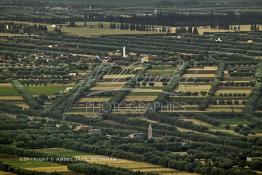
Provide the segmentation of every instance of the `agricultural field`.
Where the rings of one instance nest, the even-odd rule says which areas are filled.
[[[14,173],[4,172],[5,171],[0,171],[0,174],[3,175],[16,175]]]
[[[63,32],[66,34],[78,36],[85,37],[95,36],[108,35],[127,35],[142,34],[140,35],[149,34],[154,34],[154,32],[136,31],[126,30],[122,30],[106,28],[101,29],[95,28],[88,28],[79,26],[75,27],[72,27],[66,26],[62,29],[62,33]]]
[[[262,150],[262,34],[262,3],[258,0],[245,1],[241,0],[226,1],[200,0],[157,0],[134,1],[122,0],[101,0],[97,1],[71,0],[1,0],[0,5],[0,175],[30,174],[53,175],[172,175],[252,175],[261,174]],[[22,161],[22,157],[31,158],[55,158],[48,161]]]
[[[40,172],[45,172],[49,173],[54,172],[68,172],[67,166],[64,166],[59,164],[47,162],[41,161],[26,161],[20,160],[20,157],[6,154],[0,154],[0,159],[2,162],[7,164],[13,167],[26,169],[27,170],[35,171]]]
[[[85,162],[92,163],[106,165],[113,167],[120,167],[128,169],[132,171],[136,171],[147,172],[157,173],[160,175],[167,175],[174,174],[183,175],[192,174],[190,173],[184,172],[180,172],[173,169],[166,168],[161,166],[154,165],[146,163],[133,161],[111,157],[104,156],[98,155],[92,155],[75,151],[65,149],[57,148],[47,148],[45,149],[38,149],[37,151],[48,153],[56,153],[62,155],[68,156],[72,156],[82,161],[87,161]]]
[[[64,85],[54,84],[50,84],[46,86],[26,86],[25,89],[32,95],[38,95],[45,94],[49,96],[49,95],[53,95],[57,94],[61,91],[65,90],[67,87],[71,87],[75,85]]]

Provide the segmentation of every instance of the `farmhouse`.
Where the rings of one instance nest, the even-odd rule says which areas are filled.
[[[114,56],[113,57],[117,56],[118,57],[122,56],[122,52],[121,54],[120,50],[116,50],[118,51],[108,52],[109,57],[110,56]]]
[[[155,55],[145,54],[140,54],[139,58],[140,58],[142,63],[151,61],[156,59],[156,56]]]
[[[143,133],[137,132],[135,133],[131,133],[128,137],[133,139],[138,138],[142,138],[143,137]]]
[[[77,77],[77,73],[72,73],[74,72],[70,73],[69,72],[69,76],[75,77],[76,75]]]
[[[60,94],[67,94],[74,88],[72,87],[68,87],[64,90],[59,91]]]
[[[89,135],[101,135],[102,134],[101,129],[90,129],[88,132]]]
[[[75,126],[77,127],[73,130],[75,131],[79,131],[77,132],[81,131],[86,132],[90,132],[88,131],[92,129],[92,126],[84,125],[78,125],[80,126]]]

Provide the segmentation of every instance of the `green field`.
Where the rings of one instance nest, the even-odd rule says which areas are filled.
[[[19,94],[13,87],[5,86],[0,86],[0,96],[19,96]]]
[[[82,152],[66,149],[62,148],[44,148],[42,149],[33,149],[36,151],[47,153],[54,153],[59,154],[65,156],[76,156],[82,154],[87,154]]]
[[[155,96],[159,95],[160,92],[150,92],[150,88],[148,91],[149,92],[131,92],[127,95],[132,96]],[[156,89],[158,89],[157,87]]]
[[[246,125],[251,123],[247,121],[247,120],[239,118],[240,119],[215,119],[220,122],[221,122],[222,125],[230,125],[235,126],[239,124]]]
[[[48,95],[52,95],[56,93],[60,93],[58,92],[65,89],[69,86],[67,85],[49,85],[45,86],[25,86],[25,88],[30,94],[35,95],[45,94]]]

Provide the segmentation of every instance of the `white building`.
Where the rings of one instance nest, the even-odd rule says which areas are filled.
[[[123,50],[123,58],[127,58],[126,51],[126,47],[124,45]]]
[[[148,128],[148,138],[149,140],[152,139],[153,135],[152,137],[152,128],[151,123]]]

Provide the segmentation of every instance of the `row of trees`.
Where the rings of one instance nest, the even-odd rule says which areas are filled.
[[[48,114],[49,115],[53,115],[60,116],[61,118],[61,114],[67,110],[73,103],[73,102],[77,101],[80,97],[85,96],[89,93],[89,89],[97,83],[100,78],[104,75],[110,70],[110,66],[106,66],[102,65],[94,66],[93,64],[93,66],[90,71],[90,72],[85,78],[84,82],[81,83],[83,84],[78,84],[69,94],[58,97],[49,107],[45,110],[44,115]]]
[[[46,25],[30,25],[15,23],[0,23],[0,32],[17,33],[26,34],[24,33],[30,34],[34,34],[47,33],[48,31],[48,29]]]
[[[180,80],[180,79],[186,70],[189,65],[189,62],[185,62],[178,68],[177,69],[173,74],[168,84],[167,85],[160,94],[155,101],[158,102],[163,102],[168,101],[169,98],[173,91],[178,84]]]
[[[215,80],[213,81],[210,89],[208,93],[208,95],[206,99],[199,105],[199,109],[201,110],[205,110],[212,101],[212,98],[215,94],[221,83],[221,80],[223,80],[224,74],[224,70],[226,66],[226,64],[222,62],[220,63],[219,63],[217,72]]]
[[[257,81],[262,82],[262,61],[261,61],[257,64],[257,68],[256,71],[255,76],[257,80]]]
[[[155,15],[143,15],[145,16],[139,15],[134,15],[130,17],[116,16],[117,15],[104,16],[97,14],[90,14],[89,17],[91,19],[95,16],[101,21],[119,22],[139,24],[156,25],[181,26],[180,25],[190,26],[188,25],[196,24],[200,26],[211,26],[211,28],[215,28],[217,27],[225,29],[229,29],[231,24],[246,24],[251,22],[249,21],[256,21],[256,23],[261,23],[261,14],[253,12],[242,12],[238,15],[232,12],[228,12],[225,14],[214,14],[213,12],[209,13],[201,14],[187,14],[176,12],[178,13],[159,13]]]
[[[37,101],[33,98],[31,94],[30,94],[25,90],[23,86],[20,82],[16,80],[12,80],[12,85],[17,92],[18,90],[18,92],[22,97],[26,104],[27,103],[30,107],[32,109],[40,109],[40,105],[39,105],[38,101]]]
[[[201,121],[208,123],[212,125],[217,126],[221,125],[222,124],[218,121],[214,119],[213,119],[210,117],[204,114],[196,114],[192,116],[194,117],[192,118],[194,118]]]
[[[247,103],[244,109],[245,112],[253,112],[256,108],[257,103],[260,98],[261,98],[262,90],[262,83],[257,82],[251,93],[248,98]]]
[[[197,27],[189,26],[188,28],[184,27],[176,27],[176,33],[184,33],[195,34],[199,34]]]

